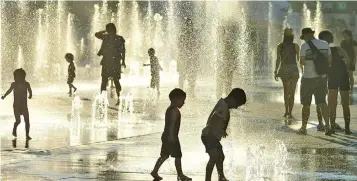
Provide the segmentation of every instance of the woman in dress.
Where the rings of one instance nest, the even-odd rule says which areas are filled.
[[[293,30],[290,28],[286,28],[284,31],[284,35],[283,42],[278,45],[277,50],[277,56],[276,67],[274,72],[275,76],[275,80],[278,81],[279,76],[283,82],[284,92],[285,112],[284,117],[289,118],[289,119],[293,118],[292,111],[294,104],[296,85],[299,78],[298,61],[299,63],[299,46],[293,42],[294,38]]]

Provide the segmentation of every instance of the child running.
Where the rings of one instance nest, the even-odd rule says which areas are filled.
[[[157,92],[158,97],[160,94],[160,72],[158,71],[162,70],[161,71],[163,70],[159,62],[157,57],[155,55],[155,50],[152,48],[151,47],[148,51],[148,53],[150,57],[150,64],[144,64],[144,66],[151,66],[151,80],[150,87],[154,89],[156,86]]]
[[[169,96],[171,103],[167,109],[165,115],[165,126],[164,131],[161,138],[162,142],[161,152],[161,156],[157,161],[153,170],[151,174],[154,178],[154,180],[162,180],[162,177],[158,176],[158,171],[161,166],[164,162],[164,161],[168,159],[170,155],[175,158],[175,164],[178,176],[178,181],[188,181],[192,180],[192,179],[184,175],[182,171],[181,160],[182,154],[179,140],[178,136],[181,122],[181,115],[179,110],[184,104],[186,98],[186,94],[183,90],[175,88],[170,92]]]
[[[14,101],[13,105],[15,118],[15,121],[12,134],[16,139],[17,135],[17,126],[20,124],[21,120],[20,116],[23,115],[25,123],[26,134],[26,138],[27,140],[31,140],[32,139],[29,135],[30,125],[29,119],[29,115],[27,103],[27,90],[29,94],[28,98],[31,99],[32,97],[32,92],[31,88],[30,83],[25,80],[26,74],[26,73],[21,67],[20,69],[16,69],[13,74],[15,82],[12,83],[10,88],[9,89],[1,99],[3,99],[14,90]]]
[[[226,131],[230,118],[230,109],[235,109],[245,104],[246,102],[246,96],[245,91],[239,88],[235,88],[229,93],[228,97],[220,99],[214,108],[209,117],[205,128],[202,130],[202,134],[201,138],[204,145],[205,145],[206,151],[209,155],[209,160],[206,167],[206,176],[205,181],[211,181],[211,177],[214,166],[216,165],[219,178],[219,181],[229,181],[225,177],[223,169],[223,163],[225,158],[222,147],[220,141],[223,136],[224,139],[227,135]]]
[[[65,56],[66,61],[69,63],[68,70],[68,78],[67,83],[69,86],[69,93],[68,93],[71,98],[72,94],[72,87],[74,90],[73,92],[76,92],[77,88],[73,85],[74,79],[76,76],[75,72],[75,68],[74,61],[73,63],[74,58],[73,54],[69,53],[68,52]]]

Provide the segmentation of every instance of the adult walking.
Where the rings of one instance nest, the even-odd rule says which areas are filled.
[[[355,70],[356,59],[357,51],[357,42],[354,40],[353,39],[352,32],[348,30],[344,30],[342,33],[344,39],[341,43],[341,48],[346,52],[349,57],[350,61],[348,67],[349,78],[350,86],[350,92],[352,95],[353,91],[354,81],[353,73]]]
[[[292,28],[286,28],[284,31],[284,35],[283,42],[278,45],[277,50],[277,56],[276,67],[274,72],[275,76],[275,80],[278,81],[279,76],[282,81],[284,89],[284,93],[285,111],[284,117],[289,118],[289,119],[293,118],[292,111],[294,104],[296,85],[299,78],[299,72],[297,62],[299,62],[299,57],[298,52],[300,51],[298,45],[294,43],[294,36]]]
[[[301,81],[300,95],[301,99],[301,104],[303,105],[302,112],[302,126],[297,133],[302,134],[307,134],[306,126],[310,116],[310,107],[312,99],[312,95],[314,95],[316,104],[319,108],[325,121],[325,135],[331,135],[329,119],[329,114],[327,105],[326,100],[327,88],[326,81],[326,77],[327,71],[324,69],[328,69],[328,64],[332,62],[331,50],[326,42],[321,40],[315,39],[314,35],[315,31],[310,28],[303,28],[300,38],[306,42],[302,44],[300,54],[300,64],[304,69],[303,75]]]
[[[319,39],[323,40],[330,44],[330,47],[332,55],[332,61],[328,75],[328,103],[330,119],[331,127],[331,132],[335,134],[335,125],[336,115],[337,99],[338,91],[340,91],[341,99],[342,106],[345,123],[345,134],[351,134],[350,127],[350,119],[349,96],[349,90],[350,88],[349,77],[346,65],[351,65],[349,57],[345,51],[341,48],[337,46],[332,45],[334,39],[333,34],[329,31],[322,31],[319,35]]]
[[[199,63],[197,55],[199,53],[198,50],[198,46],[197,37],[198,35],[194,29],[192,20],[188,18],[185,21],[185,25],[180,35],[179,44],[179,51],[180,51],[177,65],[177,69],[179,74],[179,86],[182,90],[184,88],[184,84],[186,80],[188,81],[189,89],[188,88],[188,93],[190,96],[194,96],[194,94],[196,83],[197,74],[199,69]]]
[[[117,33],[115,25],[112,23],[106,24],[106,30],[95,33],[95,35],[97,38],[102,40],[102,44],[100,49],[97,55],[103,57],[100,64],[102,65],[102,70],[101,77],[102,75],[101,92],[105,91],[107,86],[109,77],[113,78],[114,83],[116,88],[116,91],[118,98],[116,105],[119,105],[120,99],[119,100],[121,90],[121,86],[119,81],[121,77],[121,67],[126,68],[125,61],[125,41],[122,36],[115,34]]]

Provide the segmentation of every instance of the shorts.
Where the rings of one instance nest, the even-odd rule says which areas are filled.
[[[150,85],[151,88],[156,88],[154,87],[159,86],[160,80],[160,76],[158,75],[152,75]]]
[[[301,104],[306,105],[311,105],[312,97],[313,94],[315,98],[315,103],[316,105],[324,103],[326,104],[327,86],[327,79],[324,77],[318,77],[316,78],[303,78],[301,79],[301,83],[300,94]]]
[[[328,89],[337,90],[339,89],[341,91],[349,91],[350,89],[350,85],[348,72],[346,72],[339,74],[335,74],[328,77]]]
[[[285,65],[281,66],[278,73],[279,73],[279,77],[284,81],[290,81],[288,80],[298,79],[299,77],[299,73],[297,65],[293,64],[289,65]]]
[[[178,140],[173,142],[165,141],[163,139],[162,144],[160,156],[170,156],[176,158],[181,158],[182,156],[181,148],[180,143]]]
[[[210,135],[206,136],[201,136],[201,139],[205,147],[206,151],[206,153],[210,152],[208,151],[214,149],[218,149],[222,150],[222,146],[218,139],[214,136],[213,135]]]
[[[13,109],[14,107],[14,114],[17,115],[28,115],[29,113],[27,105],[25,106],[19,106],[15,107],[14,105]]]
[[[69,84],[72,84],[74,81],[75,76],[69,76],[67,80],[68,85]]]

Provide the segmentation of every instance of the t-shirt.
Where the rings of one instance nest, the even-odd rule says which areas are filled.
[[[164,141],[168,141],[169,136],[170,132],[171,125],[174,120],[175,122],[174,128],[173,132],[173,135],[175,140],[178,140],[178,136],[180,128],[181,120],[181,115],[179,109],[176,107],[168,107],[165,114],[165,122],[164,131],[161,138],[163,142]]]
[[[313,59],[313,53],[308,44],[306,42],[302,44],[300,52],[300,56],[305,57],[305,62],[303,76],[301,77],[306,78],[311,78],[322,77],[316,72],[315,65]],[[327,59],[328,55],[331,55],[331,51],[329,46],[327,42],[323,41],[324,40],[313,39],[312,42]],[[321,76],[323,77],[327,76],[325,75]]]
[[[202,131],[202,136],[207,136],[211,134],[212,134],[220,141],[226,131],[227,126],[230,118],[230,113],[229,108],[227,104],[224,99],[221,98],[217,103],[215,106],[208,119],[206,126]]]
[[[157,57],[156,56],[152,56],[151,58],[150,56],[150,60],[151,74],[153,76],[158,76],[159,74],[160,69],[160,65]]]
[[[351,62],[354,62],[355,60],[355,54],[354,49],[357,45],[357,42],[354,40],[343,40],[341,43],[341,48],[343,48],[346,52],[351,60]]]

